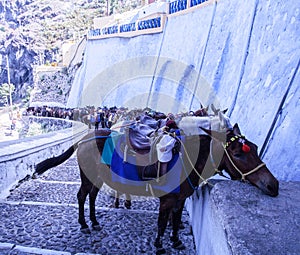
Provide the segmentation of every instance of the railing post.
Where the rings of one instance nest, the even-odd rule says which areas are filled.
[[[189,9],[191,6],[191,1],[193,0],[187,0],[187,8],[185,9]]]

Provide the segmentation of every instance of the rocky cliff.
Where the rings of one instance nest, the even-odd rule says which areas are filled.
[[[70,40],[77,40],[86,34],[87,28],[91,26],[94,17],[103,15],[105,6],[105,1],[68,0],[64,1],[54,0],[0,0],[0,63],[1,67],[0,74],[0,86],[4,83],[8,83],[8,71],[7,62],[8,62],[10,73],[10,82],[14,85],[16,89],[13,96],[15,102],[28,96],[29,91],[33,88],[34,79],[33,74],[33,66],[55,62],[59,65],[62,60],[61,48],[63,42]]]

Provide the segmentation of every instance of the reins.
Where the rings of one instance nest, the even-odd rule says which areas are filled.
[[[223,143],[223,148],[226,156],[234,168],[241,176],[241,181],[245,181],[247,176],[252,174],[259,170],[261,168],[265,166],[265,163],[262,163],[258,165],[258,166],[251,170],[246,173],[242,173],[242,172],[236,165],[231,158],[227,150],[227,147],[238,138],[243,138],[245,137],[239,135],[232,138],[231,137],[231,141],[226,143],[225,146]],[[183,149],[187,159],[190,165],[194,171],[200,179],[204,184],[207,184],[213,187],[214,185],[207,180],[209,179],[205,179],[195,168],[190,158],[187,150],[183,142],[172,133],[165,132],[172,136],[178,141],[179,141]],[[212,147],[212,143],[210,146],[210,159],[215,172],[215,174],[219,174],[221,176],[225,178],[230,179],[229,177],[225,176],[221,170],[219,170],[213,158]],[[197,190],[198,186],[196,187],[192,184],[187,171],[185,167],[185,165],[183,161],[182,155],[180,152],[180,159],[181,159],[184,171],[189,184],[193,190]]]
[[[213,157],[213,140],[211,140],[210,151],[210,160],[212,165],[215,172],[215,174],[217,174],[225,178],[230,180],[231,179],[227,176],[223,174],[222,170],[219,170],[217,165],[216,165],[215,161]]]

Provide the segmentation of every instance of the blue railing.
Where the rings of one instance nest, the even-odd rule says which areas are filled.
[[[118,27],[117,25],[113,25],[115,26],[107,27],[103,28],[102,30],[102,34],[105,35],[110,34],[114,34],[118,33]]]
[[[95,37],[95,39],[98,37],[104,37],[108,35],[112,35],[121,36],[122,32],[124,36],[131,36],[131,33],[126,34],[126,32],[136,32],[138,36],[138,34],[143,34],[143,30],[159,28],[161,29],[153,30],[153,32],[162,32],[162,27],[165,21],[164,21],[168,15],[161,15],[151,19],[134,22],[126,24],[116,25],[99,29],[90,30],[89,33],[90,38]],[[202,3],[209,2],[213,3],[215,1],[207,0],[176,0],[169,3],[169,14],[172,14],[183,11],[195,6],[201,6]],[[166,13],[168,12],[166,8]]]
[[[143,20],[138,22],[138,30],[150,29],[154,28],[161,27],[161,17],[157,17],[152,19],[147,20]]]
[[[135,22],[132,23],[120,25],[120,33],[125,32],[137,31],[136,30]]]
[[[191,0],[191,5],[190,3],[191,7],[198,5],[207,1],[208,0]]]
[[[176,1],[170,2],[169,7],[169,14],[171,14],[187,9],[187,0],[178,0]]]
[[[92,36],[100,36],[101,34],[101,30],[99,29],[93,29],[89,31],[89,35]]]

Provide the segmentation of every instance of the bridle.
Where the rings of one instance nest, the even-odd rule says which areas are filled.
[[[247,176],[252,174],[257,171],[261,168],[265,166],[265,162],[260,164],[256,167],[246,173],[243,173],[236,165],[231,158],[227,150],[230,145],[234,142],[239,141],[244,145],[245,143],[245,136],[241,135],[237,135],[229,139],[231,140],[225,144],[222,143],[223,148],[226,156],[231,164],[234,168],[241,176],[241,181],[245,181]],[[194,166],[189,157],[186,149],[184,145],[180,139],[178,139],[180,142],[184,150],[188,160],[196,174],[198,175],[201,181],[205,184],[209,184],[212,186],[214,186],[205,179],[194,167]],[[228,178],[228,177],[223,174],[222,170],[219,170],[213,158],[212,147],[212,141],[211,139],[210,152],[210,159],[215,171],[215,174],[218,174],[223,177]],[[195,188],[190,184],[192,188],[196,189]],[[175,135],[174,138],[176,138]]]
[[[245,136],[241,135],[236,135],[230,139],[230,141],[225,144],[223,144],[224,151],[229,161],[234,168],[241,176],[241,181],[245,181],[247,176],[252,174],[253,173],[257,171],[261,168],[265,166],[265,163],[262,163],[260,164],[256,167],[249,171],[245,173],[242,173],[242,172],[235,164],[229,154],[227,150],[230,145],[234,142],[237,141],[241,141],[241,143],[245,144]],[[219,169],[218,171],[220,171]]]

